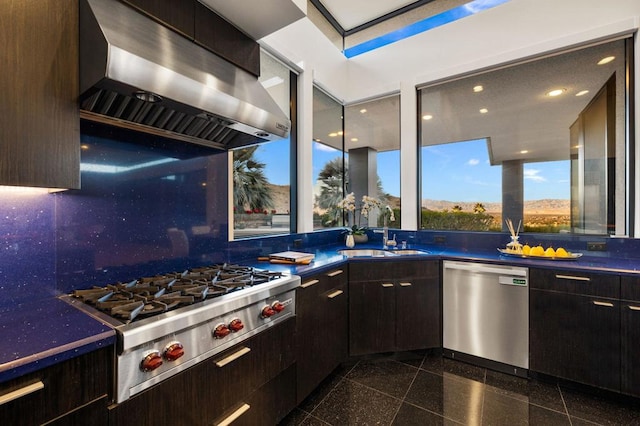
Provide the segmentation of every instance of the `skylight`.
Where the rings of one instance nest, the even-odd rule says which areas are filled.
[[[345,57],[350,58],[365,53],[390,44],[418,34],[441,26],[494,7],[507,2],[508,0],[475,0],[460,6],[422,20],[368,41],[362,43],[344,50]]]

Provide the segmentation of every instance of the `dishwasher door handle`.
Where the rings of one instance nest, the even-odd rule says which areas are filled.
[[[468,272],[484,274],[511,275],[519,277],[526,277],[528,274],[528,269],[520,267],[513,267],[495,266],[466,262],[444,261],[444,269],[467,271]]]

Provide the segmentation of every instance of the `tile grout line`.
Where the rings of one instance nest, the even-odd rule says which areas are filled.
[[[406,397],[414,383],[420,371],[420,367],[418,367],[415,372],[414,376],[411,381],[411,382],[408,387],[400,401],[400,405],[399,405],[390,422],[390,425],[394,425],[393,424],[406,399]],[[424,361],[424,356],[421,362],[420,366],[422,365]]]
[[[561,398],[565,411],[566,414],[569,420],[569,425],[572,426],[573,424],[570,414],[569,414],[567,405],[562,391],[559,385],[559,383],[556,383],[556,386],[560,394]]]
[[[312,417],[315,419],[319,420],[326,424],[331,425],[331,423],[325,421],[325,420],[318,417],[313,414],[317,409],[329,396],[336,388],[337,386],[345,380],[347,380],[347,376],[361,361],[357,361],[352,367],[348,369],[344,375],[339,375],[340,379],[322,399],[315,405],[311,411],[300,410],[308,414],[301,423],[303,423],[307,418]]]

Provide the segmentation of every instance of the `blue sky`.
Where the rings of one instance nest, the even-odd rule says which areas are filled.
[[[422,176],[423,198],[465,202],[501,202],[501,166],[490,166],[485,140],[480,140],[427,147],[422,148],[423,165]],[[530,163],[524,165],[524,182],[525,200],[550,199],[570,199],[569,160],[560,162]],[[267,165],[265,172],[270,182],[279,185],[290,185],[289,168],[288,139],[267,144],[260,145],[256,152],[256,157]],[[399,151],[378,153],[378,172],[383,184],[384,191],[395,196],[400,196],[400,168]],[[313,176],[316,176],[327,162],[341,155],[339,151],[318,143],[314,143],[313,158]]]
[[[422,176],[423,198],[465,202],[501,202],[501,185],[502,177],[501,166],[490,166],[486,144],[484,140],[473,141],[431,146],[422,148],[423,166]],[[551,199],[570,199],[570,187],[569,160],[559,162],[529,163],[524,165],[524,200]]]

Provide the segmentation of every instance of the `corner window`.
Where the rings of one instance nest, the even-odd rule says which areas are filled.
[[[626,214],[629,205],[626,187],[626,117],[631,58],[631,38],[600,44],[421,88],[419,92],[421,159],[421,228],[484,231],[506,230],[504,223],[508,218],[528,232],[623,235],[628,232]]]
[[[290,233],[291,229],[291,217],[292,207],[291,198],[292,176],[292,146],[289,138],[237,149],[232,151],[232,206],[233,239]],[[261,72],[260,81],[283,111],[290,117],[291,91],[291,79],[297,78],[288,68],[271,56],[262,51],[261,58]]]

